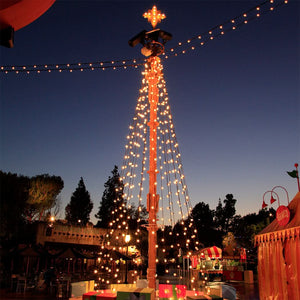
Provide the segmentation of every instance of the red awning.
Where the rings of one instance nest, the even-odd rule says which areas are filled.
[[[200,257],[203,258],[216,258],[221,259],[222,257],[222,250],[219,248],[215,246],[213,246],[211,247],[205,248],[200,251]]]

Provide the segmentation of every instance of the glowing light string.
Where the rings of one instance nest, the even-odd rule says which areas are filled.
[[[157,128],[158,164],[160,179],[157,183],[157,187],[160,192],[160,207],[158,215],[159,225],[163,233],[166,226],[174,227],[176,224],[181,225],[184,239],[177,243],[172,237],[171,248],[175,249],[182,248],[186,249],[190,247],[191,240],[196,239],[196,232],[194,229],[189,235],[188,231],[193,227],[193,220],[188,218],[192,209],[189,200],[188,192],[183,172],[182,163],[170,108],[168,95],[165,81],[162,74],[158,85],[159,91],[159,102],[157,108],[157,121],[159,124]],[[149,138],[149,133],[147,129],[147,123],[149,119],[148,90],[146,79],[148,68],[146,63],[141,87],[132,123],[129,127],[129,133],[127,137],[127,142],[125,146],[125,152],[121,174],[121,178],[124,185],[123,195],[129,209],[138,206],[138,212],[142,212],[142,207],[145,207],[146,193],[144,187],[147,182],[147,177],[145,176],[148,147],[147,142]],[[116,222],[112,222],[111,226],[123,231],[128,229],[128,225],[122,224],[119,226]],[[138,244],[141,231],[139,227],[134,234],[137,239]],[[111,229],[109,234],[110,238],[115,233],[115,229]],[[121,217],[115,214],[114,218],[120,222]],[[172,231],[168,231],[169,236],[173,235]],[[163,213],[168,210],[168,217]],[[140,217],[138,216],[137,225],[140,221]],[[196,247],[198,242],[194,241]],[[122,201],[119,205],[123,205]]]
[[[196,229],[192,230],[193,224],[193,220],[189,216],[191,209],[191,205],[189,201],[188,192],[185,182],[179,148],[169,104],[169,100],[165,81],[162,74],[158,85],[159,91],[159,100],[157,108],[157,121],[159,124],[157,128],[158,163],[159,179],[157,185],[160,196],[159,202],[160,206],[158,217],[160,230],[160,239],[162,243],[161,254],[157,260],[161,263],[165,265],[165,272],[176,277],[180,276],[179,269],[171,273],[168,263],[174,263],[173,259],[167,258],[167,247],[179,254],[179,249],[187,249],[184,251],[189,251],[192,243],[193,249],[197,249],[198,242],[196,238]],[[146,189],[148,177],[146,175],[147,165],[149,132],[147,124],[150,112],[148,101],[148,96],[147,73],[149,69],[146,63],[145,69],[142,73],[142,85],[139,91],[135,112],[129,128],[121,172],[121,180],[124,185],[123,196],[119,199],[115,199],[116,209],[112,212],[114,220],[110,223],[110,227],[106,236],[107,240],[106,246],[116,249],[122,250],[122,243],[125,233],[128,232],[129,224],[132,221],[127,213],[132,208],[137,208],[137,227],[136,231],[132,233],[136,245],[140,244],[142,237],[146,230],[143,226],[147,221],[142,219],[143,208],[145,208],[146,194]],[[173,229],[176,225],[177,231],[173,233]],[[181,228],[182,235],[179,234],[178,228]],[[101,277],[102,282],[107,279]],[[123,206],[126,202],[126,208]],[[158,248],[158,244],[154,247]]]
[[[179,42],[176,46],[165,52],[165,58],[168,59],[169,57],[176,56],[184,54],[188,51],[195,50],[197,47],[206,45],[206,43],[224,35],[228,32],[233,31],[244,25],[261,17],[261,16],[271,12],[276,8],[283,5],[288,3],[288,0],[280,1],[273,0],[269,0],[257,5],[237,16],[228,20],[223,23],[218,25],[203,33],[195,36],[191,38],[184,42]],[[275,1],[277,3],[274,5]]]
[[[203,33],[195,36],[183,42],[179,42],[176,46],[166,51],[164,57],[165,59],[184,54],[197,48],[205,45],[209,42],[239,28],[244,25],[259,18],[264,15],[273,11],[277,8],[288,3],[288,0],[268,0],[244,12],[236,17],[230,19],[223,23],[218,25]],[[11,73],[18,74],[35,74],[57,72],[91,71],[98,70],[125,70],[129,68],[137,68],[147,62],[143,57],[138,59],[112,60],[108,61],[84,62],[60,64],[47,64],[25,65],[6,65],[0,66],[0,74],[7,74]]]
[[[144,65],[145,60],[141,58],[142,59],[136,59],[119,61],[101,62],[80,63],[56,64],[35,65],[21,66],[20,65],[14,66],[0,66],[0,73],[4,73],[7,74],[13,72],[17,74],[22,73],[28,73],[26,74],[36,73],[38,74],[43,72],[47,72],[49,73],[54,72],[58,72],[69,71],[67,72],[79,71],[92,70],[90,71],[99,70],[103,70],[110,69],[115,70],[119,69],[136,68],[139,66]]]

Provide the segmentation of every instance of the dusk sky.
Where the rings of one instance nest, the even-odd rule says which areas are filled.
[[[183,55],[162,60],[172,113],[192,205],[202,202],[208,203],[212,209],[230,192],[237,200],[237,213],[242,215],[260,211],[264,193],[278,185],[287,188],[291,200],[298,191],[296,180],[288,176],[286,172],[294,170],[294,163],[300,163],[300,97],[299,0],[290,2],[249,23]],[[90,220],[95,223],[94,215],[98,210],[105,184],[115,164],[121,167],[128,127],[132,119],[141,83],[143,67],[136,68],[53,73],[29,74],[0,73],[1,147],[0,167],[1,171],[33,176],[46,173],[62,177],[65,186],[61,194],[62,203],[60,217],[65,218],[65,207],[82,176],[94,204]],[[151,30],[151,26],[141,15],[155,4],[167,17],[158,27],[173,34],[173,39],[166,44],[167,49],[209,30],[261,3],[257,1],[95,1],[57,1],[45,14],[29,25],[15,32],[14,49],[0,48],[0,65],[15,65],[52,64],[119,60],[133,58],[143,58],[139,45],[132,49],[128,44],[128,40],[144,29]],[[286,195],[278,188],[281,204],[287,204]],[[277,208],[279,204],[275,203],[271,206]]]

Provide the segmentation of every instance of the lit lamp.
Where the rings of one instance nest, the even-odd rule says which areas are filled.
[[[126,249],[126,256],[128,256],[128,244],[131,238],[131,237],[128,233],[125,237]],[[128,282],[127,277],[128,279],[127,275],[128,271],[128,261],[126,258],[126,263],[125,278],[125,284],[129,283]]]
[[[52,216],[51,215],[50,220],[51,225],[54,223],[55,219],[55,218],[56,217]]]
[[[53,226],[55,219],[55,217],[54,216],[50,216],[48,226],[47,224],[46,232],[46,236],[51,236],[52,234]]]

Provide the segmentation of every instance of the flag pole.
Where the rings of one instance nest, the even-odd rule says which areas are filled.
[[[298,167],[298,163],[294,163],[296,164],[294,165],[296,169],[297,173],[297,180],[298,188],[298,192],[300,192],[300,188],[299,177]]]

